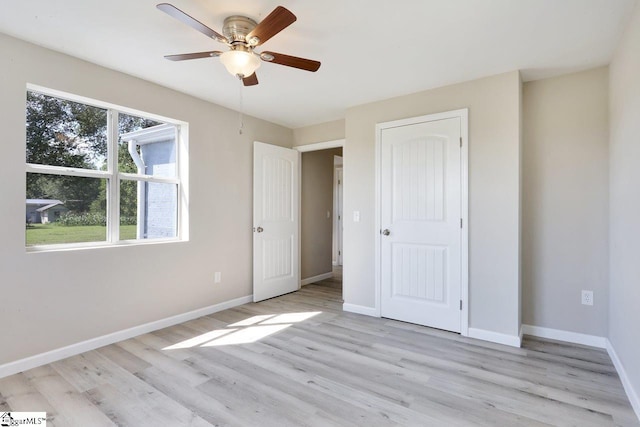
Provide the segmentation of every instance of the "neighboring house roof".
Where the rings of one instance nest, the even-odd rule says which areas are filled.
[[[41,206],[35,211],[40,212],[44,212],[56,206],[65,204],[59,200],[51,199],[26,199],[26,206],[32,205]]]
[[[59,200],[53,199],[26,199],[26,204],[31,205],[44,205],[57,204],[61,204],[63,203]]]
[[[43,212],[47,210],[56,206],[63,205],[63,203],[58,201],[59,202],[52,203],[48,205],[42,207],[38,209],[35,210],[38,212]]]
[[[170,140],[176,137],[176,126],[172,124],[162,124],[151,127],[126,133],[120,135],[123,141],[135,141],[136,145],[141,145]]]

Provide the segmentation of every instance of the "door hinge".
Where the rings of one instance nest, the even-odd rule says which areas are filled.
[[[460,228],[463,228],[463,220],[464,219],[460,218]]]
[[[463,145],[462,137],[459,138],[460,143],[460,147],[464,146]]]
[[[338,180],[338,184],[341,184],[341,180]]]
[[[460,304],[459,305],[461,311],[463,307],[463,302],[464,301],[460,300]]]
[[[341,255],[341,251],[339,251],[339,255]]]

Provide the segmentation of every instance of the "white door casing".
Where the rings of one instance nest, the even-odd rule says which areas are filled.
[[[466,264],[466,238],[462,238],[466,230],[463,220],[466,216],[466,184],[466,162],[462,161],[462,135],[466,136],[466,109],[463,117],[447,113],[378,125],[379,139],[379,221],[380,231],[378,247],[379,265],[379,306],[381,316],[457,332],[467,332],[462,326],[461,300],[466,300]]]
[[[299,153],[294,150],[255,141],[254,147],[253,212],[253,302],[260,301],[295,291],[299,288]]]
[[[332,246],[333,244],[332,264],[338,266],[342,266],[343,240],[343,223],[344,219],[343,214],[343,166],[337,167],[334,166],[333,207],[333,227]]]
[[[338,207],[337,228],[338,252],[337,265],[342,266],[343,264],[343,224],[344,220],[343,205],[343,189],[344,187],[343,168],[339,168],[337,171],[338,179]]]

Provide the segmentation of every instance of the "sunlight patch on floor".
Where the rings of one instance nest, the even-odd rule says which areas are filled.
[[[201,346],[206,347],[230,345],[245,344],[252,343],[292,326],[291,324],[283,324],[279,325],[267,325],[253,326],[239,330],[231,334],[213,340]]]
[[[227,329],[225,330],[216,330],[209,332],[203,334],[187,340],[181,342],[168,347],[163,348],[163,350],[167,350],[182,349],[194,347],[208,342],[218,338],[229,333],[236,331],[238,329]]]
[[[164,348],[162,350],[168,350],[183,349],[197,347],[208,347],[244,344],[253,343],[296,324],[302,322],[322,313],[323,312],[305,312],[261,315],[253,316],[238,322],[228,325],[228,329],[219,329],[211,331]]]
[[[300,313],[286,313],[277,315],[266,320],[260,323],[264,325],[271,324],[296,323],[298,323],[309,319],[322,312],[304,312]]]
[[[228,325],[229,327],[246,326],[255,325],[253,324],[259,323],[270,318],[274,317],[276,315],[257,315],[232,324]]]

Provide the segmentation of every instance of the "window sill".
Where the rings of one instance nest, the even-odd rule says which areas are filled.
[[[100,249],[123,247],[154,245],[177,243],[185,243],[189,241],[188,239],[174,238],[169,239],[135,240],[125,240],[114,243],[106,242],[95,242],[77,243],[29,246],[25,248],[27,253],[40,253],[59,252]]]

